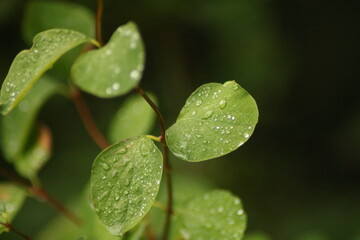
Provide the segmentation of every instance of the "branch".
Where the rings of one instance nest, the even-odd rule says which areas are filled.
[[[152,108],[155,112],[159,120],[161,130],[161,134],[160,138],[163,150],[163,160],[165,172],[166,179],[167,195],[167,202],[166,217],[163,231],[162,240],[167,240],[169,235],[171,224],[171,217],[173,213],[173,191],[172,186],[171,165],[169,159],[169,150],[167,144],[165,135],[166,133],[166,128],[164,119],[159,109],[156,105],[147,95],[142,88],[136,87],[135,89],[147,102]]]
[[[26,240],[33,240],[30,237],[23,233],[13,227],[12,226],[10,223],[4,223],[0,222],[0,225],[2,225],[6,228],[20,236]]]
[[[40,186],[34,186],[33,184],[14,173],[7,170],[6,171],[2,165],[0,168],[0,175],[1,175],[6,178],[18,185],[24,188],[33,195],[47,203],[70,220],[75,224],[79,226],[81,226],[82,222],[78,217],[48,193],[47,193],[45,189]]]
[[[97,0],[97,4],[96,21],[95,31],[96,33],[96,39],[100,46],[103,46],[102,35],[101,29],[101,25],[103,9],[103,0]]]
[[[101,132],[98,128],[91,114],[91,113],[82,96],[80,90],[74,87],[71,92],[71,98],[73,101],[76,107],[84,125],[87,131],[96,144],[102,149],[106,148],[110,145],[108,141]]]

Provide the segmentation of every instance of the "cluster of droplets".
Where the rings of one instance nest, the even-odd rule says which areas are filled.
[[[110,149],[108,153],[98,157],[100,170],[95,172],[95,167],[92,174],[100,175],[100,181],[95,183],[96,187],[93,190],[93,198],[95,202],[95,208],[101,219],[110,230],[121,232],[124,227],[125,231],[129,229],[130,225],[135,224],[137,220],[142,218],[150,208],[156,196],[159,186],[162,173],[162,166],[161,155],[159,156],[151,140],[144,138],[129,140],[128,144],[121,143],[117,146]],[[93,178],[98,179],[98,175]]]
[[[34,39],[34,46],[29,50],[23,51],[17,56],[12,64],[10,71],[4,82],[5,94],[2,89],[1,104],[13,104],[24,90],[27,84],[31,84],[34,79],[40,72],[46,70],[58,58],[67,51],[86,40],[86,37],[82,34],[70,30],[62,29],[52,29],[37,35]]]
[[[110,86],[105,88],[105,95],[112,95],[118,93],[122,87],[127,87],[124,85],[128,85],[127,81],[130,80],[136,82],[141,78],[144,67],[144,52],[142,46],[141,38],[135,26],[132,23],[121,27],[117,29],[115,36],[119,41],[115,40],[110,42],[105,48],[103,52],[105,52],[99,56],[106,59],[113,58],[115,63],[105,67],[107,67],[111,73],[111,81]],[[136,66],[128,67],[129,63],[129,59],[135,60]],[[121,60],[118,59],[119,56],[123,56]],[[125,84],[121,84],[122,81]]]

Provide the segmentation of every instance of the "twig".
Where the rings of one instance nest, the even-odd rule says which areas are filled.
[[[25,188],[28,192],[32,194],[41,200],[42,200],[50,205],[59,212],[65,216],[75,224],[79,226],[83,225],[82,224],[82,221],[73,213],[48,193],[47,193],[45,189],[40,186],[34,186],[33,184],[14,173],[7,170],[6,171],[2,165],[0,168],[0,175],[10,180],[20,186]]]
[[[32,238],[31,238],[25,234],[16,229],[9,223],[4,223],[0,222],[0,225],[2,225],[6,228],[13,232],[22,237],[26,240],[32,240]]]
[[[100,45],[101,46],[103,46],[102,36],[101,27],[102,18],[103,8],[103,0],[97,0],[97,4],[96,19],[96,24],[95,28],[96,34],[96,39]]]
[[[71,92],[71,98],[73,101],[78,111],[84,125],[87,131],[96,144],[102,149],[103,149],[107,148],[110,144],[98,128],[92,116],[90,111],[82,97],[80,90],[74,87]]]
[[[166,217],[163,231],[162,240],[167,240],[169,235],[171,224],[171,217],[173,213],[173,191],[172,186],[171,165],[169,159],[169,150],[167,144],[165,135],[166,133],[165,121],[159,109],[153,101],[147,95],[142,88],[136,87],[135,89],[147,102],[152,108],[155,112],[159,120],[161,132],[161,136],[160,138],[163,150],[163,160],[165,172],[166,179],[167,195],[167,206]]]

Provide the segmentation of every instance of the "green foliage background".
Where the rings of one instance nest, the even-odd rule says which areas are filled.
[[[248,215],[248,232],[264,232],[274,240],[358,240],[360,236],[360,144],[360,115],[358,86],[360,49],[359,40],[359,2],[354,0],[345,2],[339,1],[233,0],[218,1],[142,0],[105,0],[103,31],[106,41],[118,26],[132,20],[138,24],[145,44],[147,55],[145,71],[140,85],[155,94],[169,126],[174,122],[188,95],[203,83],[235,79],[256,98],[260,113],[260,121],[252,138],[240,149],[218,160],[192,164],[173,160],[176,175],[184,173],[209,179],[219,187],[229,189],[241,198]],[[40,173],[45,188],[64,203],[69,203],[80,193],[90,176],[90,167],[99,150],[87,135],[71,102],[61,97],[55,97],[50,100],[42,111],[40,119],[52,129],[54,140],[54,156]],[[0,76],[3,80],[14,57],[20,50],[28,48],[21,36],[21,23],[26,0],[0,0]],[[32,199],[28,199],[15,220],[14,226],[33,236],[51,219],[57,214],[49,207]],[[102,100],[86,95],[87,100],[102,130],[106,132],[112,114],[116,111],[122,100]],[[79,0],[73,1],[95,9],[95,1]],[[11,234],[4,234],[6,239],[19,239]]]

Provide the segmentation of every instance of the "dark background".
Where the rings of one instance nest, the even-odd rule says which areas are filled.
[[[260,114],[259,122],[251,139],[240,149],[220,159],[194,164],[180,163],[174,158],[175,171],[207,178],[220,188],[229,189],[243,200],[248,216],[248,232],[260,231],[265,233],[275,240],[360,240],[360,114],[359,102],[360,43],[360,2],[355,0],[350,1],[268,0],[210,0],[206,1],[154,0],[105,0],[103,35],[106,40],[118,26],[132,20],[138,24],[146,46],[147,60],[142,87],[153,92],[157,95],[168,125],[172,125],[188,95],[202,84],[209,82],[221,82],[234,79],[250,92],[257,102]],[[46,104],[40,119],[51,127],[54,135],[54,156],[40,174],[46,189],[64,202],[70,201],[82,188],[89,178],[91,163],[99,150],[87,135],[71,102],[67,99],[57,98]],[[21,37],[21,19],[26,1],[16,0],[0,0],[0,77],[4,79],[12,60],[19,51],[27,47]],[[35,200],[28,199],[13,225],[33,236],[44,224],[56,214],[51,208]],[[110,116],[122,100],[102,100],[86,95],[97,122],[105,132]],[[96,6],[95,1],[78,0],[83,4],[94,10]]]

